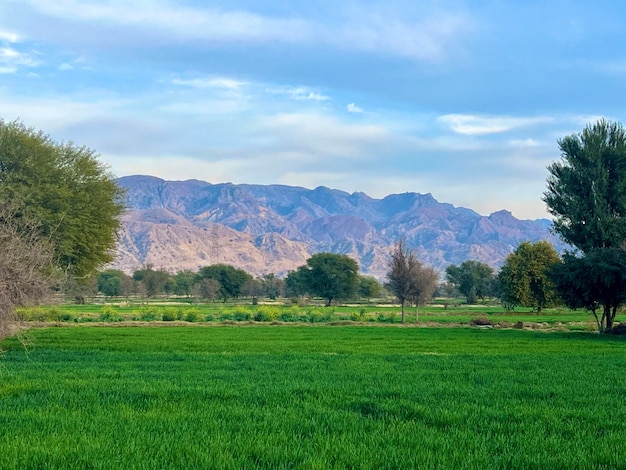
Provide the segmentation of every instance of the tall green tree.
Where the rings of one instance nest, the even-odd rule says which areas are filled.
[[[550,276],[550,271],[554,265],[561,262],[559,255],[549,242],[543,241],[532,243],[525,241],[520,244],[513,253],[509,254],[499,272],[498,278],[501,299],[506,308],[513,308],[517,306],[532,307],[537,309],[537,314],[540,314],[543,308],[558,303],[558,297],[555,286]]]
[[[580,134],[567,136],[557,142],[561,151],[561,159],[548,166],[549,175],[543,199],[554,218],[553,223],[554,231],[559,234],[564,241],[576,247],[584,253],[595,248],[622,247],[626,239],[626,134],[621,124],[600,119],[596,124],[587,126]]]
[[[376,278],[372,276],[359,275],[358,294],[359,296],[368,300],[372,298],[380,296],[382,289],[380,284]]]
[[[307,265],[302,265],[295,270],[289,272],[285,280],[285,287],[286,295],[290,297],[303,297],[310,292],[308,292],[308,269]]]
[[[358,285],[358,274],[359,268],[357,262],[353,259],[346,255],[330,253],[317,253],[307,260],[307,273],[305,277],[307,285],[307,290],[312,294],[326,299],[326,305],[330,306],[333,300],[352,298],[355,296]]]
[[[133,279],[142,285],[147,297],[154,297],[163,294],[165,290],[165,287],[171,275],[166,271],[162,269],[155,270],[150,264],[142,269],[138,270],[133,273]]]
[[[547,189],[543,199],[554,218],[554,230],[565,241],[579,250],[564,258],[563,266],[555,272],[555,279],[559,293],[568,305],[581,305],[595,313],[594,304],[601,305],[603,310],[599,330],[608,332],[612,329],[616,311],[626,301],[621,296],[612,294],[621,290],[621,277],[615,273],[622,271],[621,254],[626,245],[626,132],[620,123],[602,120],[587,126],[581,133],[568,136],[558,141],[562,158],[548,167]],[[593,275],[585,276],[586,268]]]
[[[204,267],[199,270],[197,280],[210,279],[214,279],[220,284],[219,297],[225,302],[230,298],[236,298],[240,296],[243,287],[247,282],[253,280],[252,276],[245,271],[234,267],[230,265],[220,264],[216,264]]]
[[[116,183],[107,166],[100,161],[97,154],[89,148],[68,143],[58,143],[42,132],[27,127],[19,122],[5,122],[0,119],[0,205],[11,204],[16,216],[27,215],[43,238],[51,241],[56,260],[66,273],[79,279],[96,273],[97,268],[111,261],[117,238],[117,232],[124,207],[122,190]]]
[[[455,286],[461,294],[465,296],[468,304],[475,303],[478,298],[483,299],[491,294],[493,290],[494,280],[494,273],[492,268],[485,264],[475,260],[469,260],[462,263],[459,266],[453,265],[446,267],[446,277],[447,281]]]

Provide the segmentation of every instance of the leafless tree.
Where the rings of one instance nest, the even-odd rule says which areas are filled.
[[[14,314],[15,308],[36,303],[50,295],[52,283],[56,276],[52,246],[47,240],[42,238],[34,225],[28,222],[25,217],[15,213],[7,206],[0,208],[0,338],[14,333],[18,326]]]
[[[387,280],[386,287],[397,297],[401,304],[402,320],[403,324],[405,321],[405,305],[407,301],[416,303],[416,308],[431,297],[437,285],[438,278],[437,274],[432,267],[424,266],[418,259],[412,250],[405,248],[404,243],[401,239],[392,252],[387,275]],[[417,311],[416,309],[416,321],[418,320]]]

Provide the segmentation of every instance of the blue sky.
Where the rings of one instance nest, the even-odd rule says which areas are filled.
[[[94,148],[117,176],[144,173],[170,179],[200,179],[215,183],[223,182],[297,185],[312,188],[322,185],[350,192],[362,191],[374,197],[403,192],[432,193],[437,200],[471,208],[484,215],[505,208],[520,218],[549,217],[541,200],[549,163],[560,157],[557,141],[601,117],[623,121],[626,78],[626,3],[618,1],[546,0],[303,1],[81,0],[0,0],[0,118],[10,121],[18,118],[58,139]]]

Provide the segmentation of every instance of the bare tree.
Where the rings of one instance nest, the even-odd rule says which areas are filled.
[[[439,275],[435,269],[431,266],[425,266],[418,262],[419,265],[413,274],[414,280],[414,291],[412,296],[412,300],[416,308],[416,324],[419,320],[419,306],[426,304],[432,297],[438,286],[439,280]]]
[[[431,297],[437,285],[438,276],[432,267],[426,267],[420,262],[412,250],[405,248],[404,243],[401,239],[391,254],[391,259],[389,263],[389,270],[387,274],[387,283],[384,285],[397,297],[401,304],[402,320],[403,324],[405,321],[405,305],[406,301],[415,302],[416,307],[423,303]],[[416,321],[418,320],[417,311],[416,309]]]
[[[50,288],[56,273],[52,245],[40,236],[34,225],[5,205],[0,210],[0,338],[14,333],[17,325],[14,315],[15,308],[39,302],[48,296],[51,292]]]

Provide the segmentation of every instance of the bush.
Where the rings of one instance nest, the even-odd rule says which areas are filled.
[[[104,322],[119,322],[123,321],[122,316],[117,312],[116,312],[114,308],[110,306],[102,306],[99,317],[99,321]]]
[[[279,317],[279,312],[278,308],[270,306],[262,306],[257,309],[253,316],[253,320],[261,322],[270,322],[274,320]]]
[[[251,319],[251,315],[250,311],[246,308],[241,306],[238,306],[234,308],[233,315],[233,319],[236,321],[248,321]]]
[[[158,320],[156,319],[160,317],[156,308],[152,307],[141,307],[139,311],[139,319],[142,321],[147,321],[145,322],[153,321]]]
[[[200,321],[200,311],[196,308],[187,308],[186,310],[185,308],[184,320],[188,322],[195,322]]]

